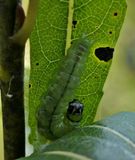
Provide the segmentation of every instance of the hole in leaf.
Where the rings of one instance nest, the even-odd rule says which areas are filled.
[[[73,27],[74,28],[76,28],[77,22],[78,21],[74,20],[72,21]]]
[[[114,16],[117,16],[119,14],[116,12],[115,11]]]
[[[96,58],[97,56],[99,60],[107,62],[111,59],[112,59],[114,50],[114,48],[106,47],[105,48],[101,47],[102,48],[97,48],[95,51]]]
[[[112,31],[109,31],[109,34],[112,34]]]
[[[31,84],[29,84],[29,88],[31,88]]]
[[[36,66],[40,65],[38,64],[40,63],[36,63]]]

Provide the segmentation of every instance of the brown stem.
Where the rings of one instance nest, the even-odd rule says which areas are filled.
[[[8,39],[14,34],[14,29],[18,30],[19,28],[15,27],[16,23],[20,28],[21,23],[15,22],[16,9],[17,3],[18,5],[18,0],[0,0],[0,82],[2,101],[3,124],[4,138],[4,149],[5,153],[4,154],[5,160],[13,160],[19,157],[21,157],[25,155],[25,137],[24,116],[24,104],[23,85],[24,63],[24,46],[25,45],[21,46],[15,43]]]
[[[23,25],[18,32],[11,37],[10,37],[12,40],[13,41],[16,43],[21,44],[19,45],[24,45],[26,41],[30,35],[31,32],[35,23],[37,13],[39,0],[29,0],[29,3],[27,15],[26,17]]]

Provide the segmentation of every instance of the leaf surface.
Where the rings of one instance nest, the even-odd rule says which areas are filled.
[[[135,158],[135,122],[135,113],[128,112],[124,112],[106,118],[91,125],[80,128],[77,129],[57,140],[51,144],[45,147],[40,154],[34,154],[27,158],[24,159],[28,160],[37,160],[40,156],[40,160],[55,160],[59,159],[64,160],[105,160],[112,160],[116,159],[120,160],[134,160]]]
[[[84,111],[83,117],[81,125],[84,126],[90,124],[94,119],[98,104],[102,96],[102,89],[107,76],[110,65],[114,47],[118,38],[120,31],[124,18],[126,10],[126,4],[125,0],[120,1],[118,0],[69,0],[70,1],[62,0],[40,0],[39,10],[37,18],[35,27],[30,39],[31,43],[31,71],[29,89],[30,89],[29,122],[31,129],[30,142],[35,145],[39,140],[39,136],[37,132],[36,115],[37,109],[39,105],[42,95],[45,94],[49,86],[55,78],[55,74],[60,63],[65,63],[61,61],[65,55],[72,41],[81,37],[84,33],[88,38],[89,40],[94,41],[94,45],[91,47],[89,56],[86,65],[85,69],[81,78],[81,83],[78,87],[76,91],[75,98],[80,100],[85,106]]]

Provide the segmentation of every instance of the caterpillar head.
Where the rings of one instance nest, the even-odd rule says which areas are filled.
[[[69,102],[69,105],[67,111],[67,117],[70,121],[75,122],[79,122],[82,118],[83,108],[83,104],[79,101],[76,99],[75,99],[71,102]]]

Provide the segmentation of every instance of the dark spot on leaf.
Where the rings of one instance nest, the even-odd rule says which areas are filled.
[[[119,14],[116,12],[115,11],[114,16],[117,16]]]
[[[40,63],[36,63],[36,66],[40,65],[38,64]]]
[[[31,88],[31,84],[29,84],[29,88]]]
[[[76,28],[77,22],[78,21],[74,20],[72,21],[73,27],[74,28]]]
[[[114,50],[114,48],[106,47],[105,48],[101,47],[102,48],[97,48],[95,51],[96,58],[97,56],[99,60],[107,62],[111,59],[112,59]]]
[[[109,34],[112,34],[112,31],[109,31]]]

